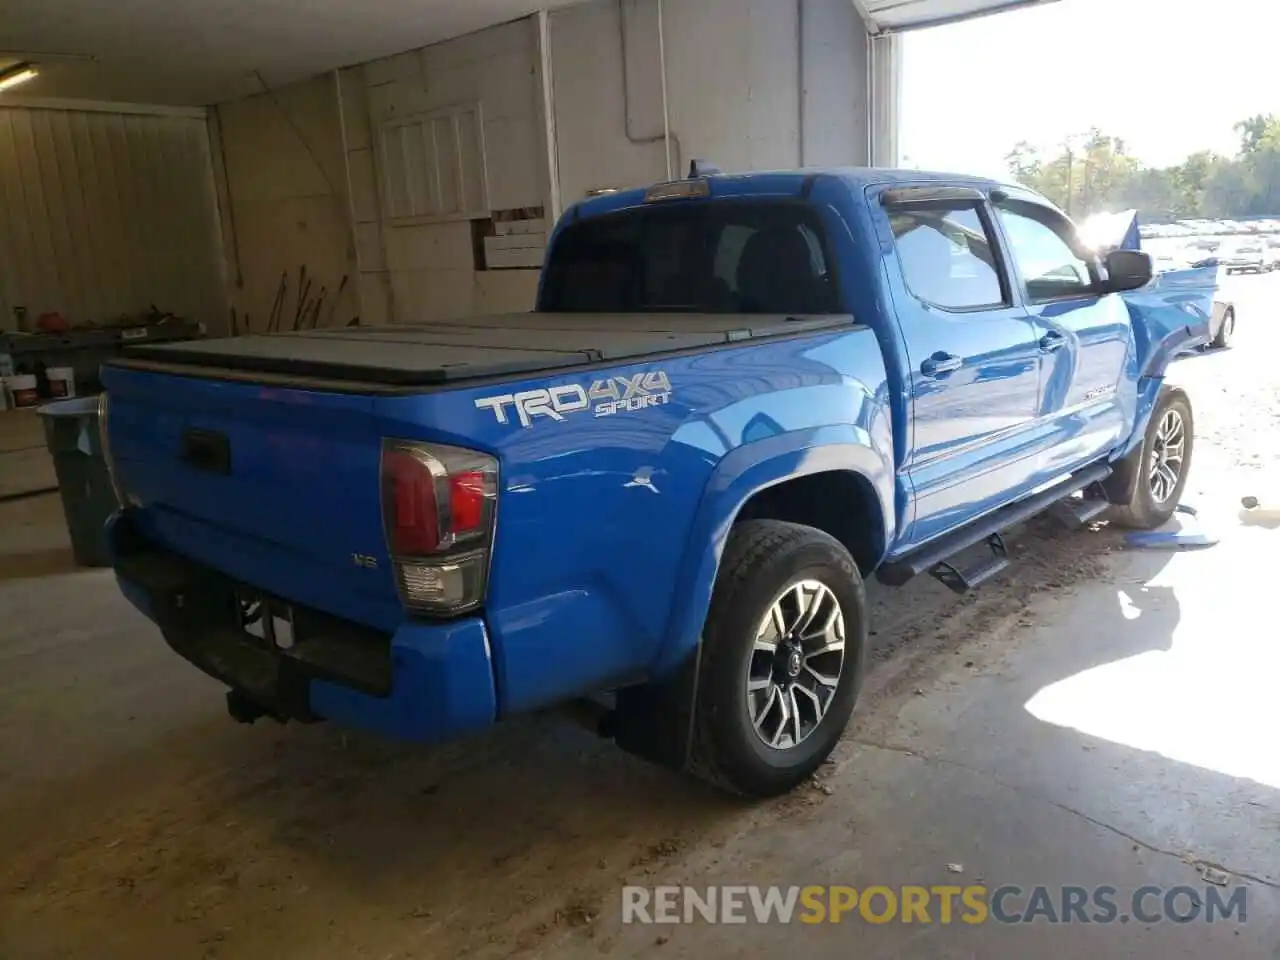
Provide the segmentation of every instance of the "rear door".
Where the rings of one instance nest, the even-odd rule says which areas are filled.
[[[895,255],[887,264],[887,274],[910,365],[913,434],[905,465],[914,492],[915,516],[906,540],[912,544],[923,542],[1008,501],[1026,485],[1033,467],[1020,452],[1037,416],[1040,355],[1034,323],[1018,302],[995,240],[996,235],[984,195],[972,188],[893,189],[880,194]]]
[[[1039,479],[1046,480],[1089,461],[1115,445],[1125,431],[1126,415],[1120,392],[1131,340],[1131,320],[1123,299],[1119,294],[1098,295],[1097,286],[1100,278],[1095,257],[1079,242],[1073,222],[1053,208],[1027,198],[998,197],[994,206],[1042,359],[1037,416],[1041,446],[1038,469]]]

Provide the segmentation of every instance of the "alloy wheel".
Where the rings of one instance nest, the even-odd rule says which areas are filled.
[[[1155,435],[1150,459],[1149,480],[1151,493],[1157,504],[1164,504],[1172,497],[1178,485],[1183,469],[1187,439],[1185,423],[1180,413],[1174,409],[1169,409],[1164,414]]]
[[[818,580],[803,580],[786,587],[768,609],[757,629],[745,687],[750,720],[759,739],[770,748],[787,749],[802,743],[820,725],[836,695],[845,660],[845,623],[843,611],[833,592]]]

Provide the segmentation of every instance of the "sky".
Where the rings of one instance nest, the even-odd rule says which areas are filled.
[[[1007,176],[1004,157],[1020,139],[1045,148],[1060,148],[1066,137],[1097,127],[1126,141],[1130,153],[1149,166],[1170,166],[1201,149],[1233,155],[1240,141],[1232,125],[1256,113],[1280,113],[1280,3],[1275,0],[1060,0],[1054,3],[906,35],[903,40],[903,93],[900,149],[905,166]]]

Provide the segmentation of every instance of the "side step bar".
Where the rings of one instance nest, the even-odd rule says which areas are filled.
[[[940,561],[929,569],[929,574],[957,594],[963,594],[981,585],[1001,572],[1009,566],[1011,561],[1006,544],[1001,534],[997,533],[987,538],[986,542],[992,554],[988,559],[971,567],[962,569],[947,561]]]
[[[1082,490],[1083,498],[1069,497],[1063,500],[1055,509],[1064,523],[1070,527],[1084,527],[1111,509],[1112,507],[1100,485]]]
[[[1112,472],[1108,464],[1098,464],[1087,468],[1028,498],[1006,506],[960,529],[947,534],[881,566],[876,578],[887,586],[902,586],[919,574],[929,572],[954,591],[963,593],[1003,570],[1009,563],[1008,553],[1000,532],[1044,511],[1058,502],[1105,479]],[[993,555],[971,571],[961,571],[947,561],[962,551],[985,540]]]

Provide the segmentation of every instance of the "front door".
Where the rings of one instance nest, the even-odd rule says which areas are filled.
[[[1126,418],[1119,390],[1130,345],[1131,323],[1127,307],[1119,294],[1097,295],[1098,274],[1095,259],[1081,246],[1071,221],[1051,207],[1030,200],[1002,198],[995,203],[996,216],[1005,237],[1042,356],[1038,411],[1040,448],[1038,472],[1041,480],[1048,480],[1088,462],[1115,445],[1125,430]]]
[[[1035,423],[1039,390],[1039,350],[1034,322],[1015,301],[998,249],[985,197],[975,191],[949,190],[944,197],[896,200],[888,193],[883,200],[896,256],[887,259],[887,273],[910,365],[912,431],[904,466],[914,493],[915,515],[903,546],[920,544],[1004,503],[1025,487],[1034,465],[1020,453],[1025,434]]]

